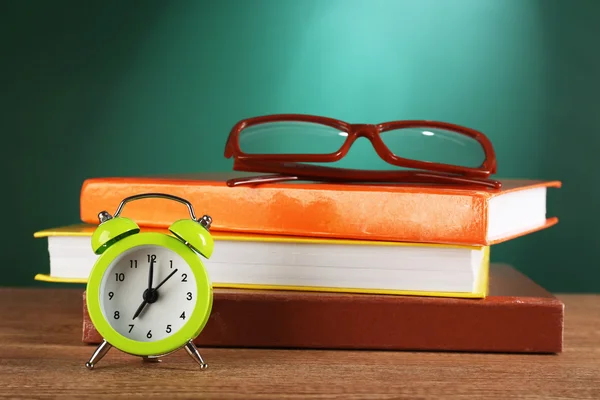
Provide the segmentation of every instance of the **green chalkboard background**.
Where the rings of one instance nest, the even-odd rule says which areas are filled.
[[[86,2],[74,1],[6,1],[0,6],[2,57],[0,68],[4,230],[0,285],[34,286],[33,274],[48,271],[46,241],[32,238],[35,230],[79,221],[78,198],[82,182],[88,177],[230,170],[230,161],[223,158],[223,144],[230,127],[239,119],[260,114],[286,112],[320,114],[350,121],[369,123],[397,119],[435,119],[462,124],[485,132],[495,144],[499,166],[498,176],[563,180],[563,189],[551,191],[547,213],[561,217],[555,228],[492,247],[492,261],[509,262],[552,291],[600,291],[600,216],[597,210],[600,194],[597,163],[600,146],[600,24],[600,1],[486,0],[355,1],[351,0],[193,1],[125,1]],[[364,160],[375,155],[365,143],[352,150],[352,158]]]

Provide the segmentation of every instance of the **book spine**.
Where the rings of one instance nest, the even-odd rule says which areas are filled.
[[[564,304],[557,300],[524,299],[516,307],[510,298],[492,304],[464,299],[444,299],[409,298],[398,301],[391,296],[329,296],[298,294],[262,294],[251,291],[225,292],[215,290],[213,311],[205,328],[194,341],[196,345],[204,347],[281,348],[447,351],[534,353],[557,353],[562,351],[563,319]],[[102,340],[89,319],[84,294],[83,343],[96,344]]]
[[[488,197],[476,194],[467,195],[454,192],[426,193],[395,190],[390,191],[354,190],[324,190],[295,188],[292,184],[289,188],[266,187],[259,189],[242,187],[230,188],[222,184],[217,185],[190,181],[185,182],[120,180],[97,179],[85,181],[80,194],[80,216],[83,223],[98,224],[97,214],[104,210],[113,212],[125,197],[144,192],[162,192],[182,197],[193,203],[197,215],[208,214],[213,218],[212,230],[217,231],[367,240],[375,240],[484,246],[489,244],[486,237],[487,227]],[[128,204],[122,215],[134,219],[140,226],[165,228],[180,218],[188,218],[187,209],[180,204],[159,199],[148,199]]]

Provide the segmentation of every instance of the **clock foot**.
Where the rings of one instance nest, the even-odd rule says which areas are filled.
[[[102,342],[97,348],[91,357],[89,361],[85,364],[88,369],[93,369],[96,363],[102,359],[110,349],[112,346],[105,340],[102,341]]]
[[[198,350],[192,341],[191,339],[185,346],[185,348],[188,354],[199,364],[201,369],[206,369],[208,366],[204,361]]]
[[[160,359],[161,358],[149,356],[144,356],[143,358],[143,362],[155,363],[159,363],[163,361]]]

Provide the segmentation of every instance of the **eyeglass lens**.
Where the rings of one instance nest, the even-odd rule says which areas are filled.
[[[327,154],[334,153],[340,149],[348,136],[347,132],[325,125],[309,122],[285,121],[287,122],[272,122],[255,125],[246,128],[240,132],[239,141],[240,149],[246,154]],[[425,126],[396,129],[380,133],[380,138],[386,146],[394,155],[407,159],[467,167],[478,167],[484,162],[485,158],[484,150],[480,143],[468,136],[453,131]],[[361,168],[365,168],[365,162],[378,165],[374,169],[382,168],[382,160],[375,154],[368,155],[352,154],[353,151],[364,152],[366,146],[360,146],[356,143],[350,150],[348,155],[352,158],[359,156],[361,163]]]

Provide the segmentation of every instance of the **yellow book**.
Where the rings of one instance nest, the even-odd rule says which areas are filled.
[[[210,260],[203,259],[214,287],[316,291],[473,298],[485,298],[487,294],[489,266],[489,246],[469,246],[379,241],[324,239],[300,237],[214,232],[215,248]],[[36,275],[35,279],[40,281],[70,283],[85,283],[97,257],[91,249],[91,237],[96,225],[77,224],[38,231],[34,233],[34,238],[47,238],[50,266],[50,273]],[[171,234],[167,229],[141,227],[142,231],[151,231]]]

